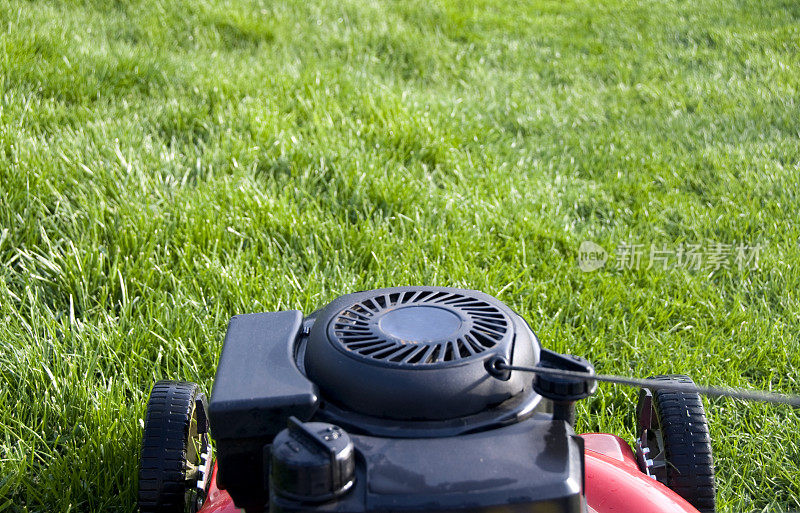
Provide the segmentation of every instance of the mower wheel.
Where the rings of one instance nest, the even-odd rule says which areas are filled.
[[[664,484],[684,498],[702,513],[715,513],[715,475],[708,422],[701,399],[700,394],[653,389],[641,389],[637,406],[637,457],[641,470]],[[690,377],[682,375],[663,375],[649,378],[661,381],[666,380],[694,384]]]
[[[181,513],[196,511],[200,506],[207,479],[207,461],[210,457],[208,430],[207,401],[196,383],[163,380],[157,382],[152,389],[148,403],[142,443],[139,473],[138,503],[141,513]]]

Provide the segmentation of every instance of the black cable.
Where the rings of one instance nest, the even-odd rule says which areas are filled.
[[[503,370],[527,372],[557,377],[582,379],[588,381],[593,380],[641,388],[667,390],[679,392],[696,393],[712,397],[729,397],[739,399],[789,405],[796,408],[800,408],[800,396],[757,390],[741,389],[726,387],[705,386],[678,382],[634,378],[610,375],[597,374],[542,367],[529,367],[508,365],[498,361],[495,365],[497,369]]]

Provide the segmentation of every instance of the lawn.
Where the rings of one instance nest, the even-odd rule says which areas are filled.
[[[139,443],[148,391],[156,378],[193,379],[209,391],[227,320],[232,314],[297,308],[308,312],[344,292],[402,284],[446,285],[480,289],[497,296],[528,319],[547,347],[588,357],[600,372],[643,376],[685,372],[701,383],[800,392],[800,183],[800,4],[791,1],[689,2],[667,0],[640,3],[578,1],[306,2],[40,1],[3,0],[0,11],[0,512],[134,511]],[[800,413],[784,407],[714,399],[707,401],[717,465],[719,512],[775,512],[800,510]],[[612,431],[632,440],[633,389],[605,385],[579,409],[579,429]],[[592,241],[612,254],[604,267],[587,273],[578,267],[581,242]],[[653,247],[672,258],[650,259]],[[631,247],[642,261],[625,261]],[[686,247],[703,260],[687,260]]]

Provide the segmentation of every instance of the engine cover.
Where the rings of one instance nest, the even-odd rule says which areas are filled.
[[[414,511],[424,512],[507,513],[583,513],[583,442],[566,422],[554,423],[544,415],[535,415],[526,421],[493,430],[454,437],[418,439],[396,439],[354,435],[353,445],[362,457],[356,461],[354,487],[335,501],[317,504],[284,498],[273,489],[269,511],[275,513],[330,511],[354,513]]]

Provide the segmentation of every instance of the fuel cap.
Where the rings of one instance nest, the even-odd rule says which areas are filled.
[[[275,437],[271,449],[271,461],[270,480],[273,491],[280,496],[295,500],[317,502],[324,502],[346,493],[354,484],[354,457],[353,444],[348,433],[341,428],[332,424],[317,422],[304,423],[290,416],[288,428],[283,430]]]

